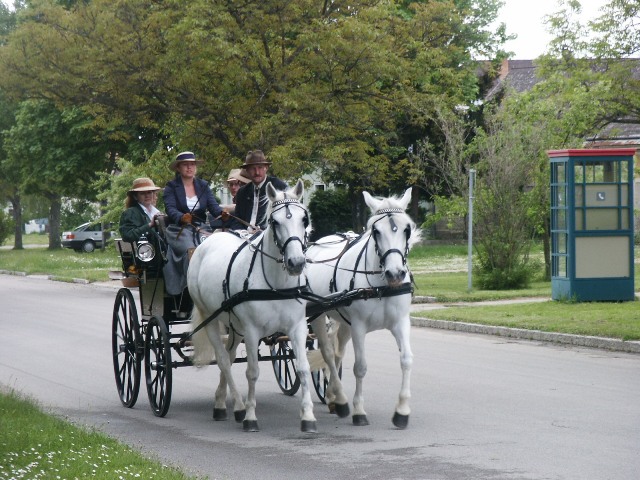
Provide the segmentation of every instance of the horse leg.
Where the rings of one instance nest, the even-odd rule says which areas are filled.
[[[247,334],[245,337],[245,342],[247,353],[247,360],[246,377],[248,384],[248,391],[246,401],[246,414],[243,423],[243,430],[249,432],[255,432],[259,431],[256,413],[256,384],[259,374],[258,345],[259,341],[254,334]]]
[[[365,350],[364,345],[365,333],[352,329],[353,342],[355,362],[353,370],[356,381],[356,387],[353,400],[354,410],[352,421],[355,426],[365,426],[369,424],[364,406],[363,387],[363,380],[367,370],[367,366],[365,358]]]
[[[397,428],[402,429],[407,428],[410,411],[409,401],[411,396],[410,391],[410,378],[413,356],[410,345],[410,320],[408,317],[399,323],[391,331],[395,338],[400,352],[400,363],[402,374],[402,378],[401,387],[392,422]]]
[[[225,374],[221,371],[219,384],[216,393],[216,402],[214,408],[213,416],[214,420],[218,421],[227,419],[226,397],[228,383]],[[242,341],[242,337],[233,333],[232,329],[227,340],[226,349],[229,359],[229,364],[233,366],[237,352],[237,348]],[[237,423],[243,420],[245,415],[245,408],[243,403],[237,404],[234,404],[234,417]],[[226,330],[223,326],[222,322],[220,322],[220,332],[226,332]]]
[[[317,433],[317,424],[316,419],[313,413],[313,403],[311,399],[310,387],[312,382],[310,368],[306,353],[306,344],[308,329],[305,321],[299,321],[288,333],[294,354],[297,360],[296,365],[297,374],[300,381],[302,402],[301,400],[301,431],[308,433]]]
[[[216,355],[216,361],[221,373],[218,387],[216,390],[213,416],[215,420],[222,420],[226,419],[226,402],[227,384],[234,399],[234,414],[238,417],[245,408],[240,394],[237,389],[235,382],[231,374],[231,360],[230,355],[224,345],[220,332],[219,321],[215,320],[206,327],[207,333],[214,347]]]
[[[333,331],[330,337],[326,329],[327,320],[327,316],[322,316],[312,322],[312,328],[317,337],[320,350],[329,370],[328,380],[328,385],[325,392],[325,399],[330,413],[337,413],[339,417],[346,417],[349,413],[349,405],[340,379],[336,362],[336,352],[334,346],[334,340],[337,336],[337,331]]]

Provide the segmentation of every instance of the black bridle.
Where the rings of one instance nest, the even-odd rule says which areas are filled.
[[[393,253],[397,253],[401,255],[403,265],[407,265],[407,259],[409,251],[409,242],[411,235],[411,228],[409,224],[405,229],[405,248],[404,252],[398,249],[393,248],[381,253],[378,243],[378,238],[379,232],[375,229],[376,224],[385,218],[389,219],[392,231],[397,233],[398,227],[393,218],[395,214],[405,214],[404,210],[400,208],[385,208],[375,212],[373,216],[382,215],[380,218],[375,220],[371,226],[371,234],[364,244],[356,259],[355,267],[352,269],[340,267],[339,264],[343,254],[350,248],[354,246],[362,240],[365,236],[364,234],[357,238],[344,250],[338,259],[334,268],[333,279],[331,280],[330,291],[335,292],[337,289],[337,270],[348,271],[353,273],[350,283],[349,290],[353,290],[355,283],[355,277],[357,273],[368,275],[380,274],[384,272],[386,258]],[[374,248],[379,260],[379,264],[380,270],[359,270],[358,266],[361,260],[368,248],[369,242],[373,237]]]
[[[409,241],[411,234],[411,228],[408,224],[405,230],[405,248],[404,252],[398,249],[390,249],[381,254],[378,242],[379,231],[375,228],[376,224],[385,218],[388,218],[393,232],[397,232],[398,228],[392,216],[397,213],[405,213],[401,208],[389,208],[378,210],[374,215],[383,215],[382,217],[374,221],[371,227],[371,235],[374,241],[375,251],[380,260],[379,267],[384,268],[386,259],[391,253],[396,253],[401,255],[403,265],[406,265],[409,251]]]
[[[269,216],[268,223],[272,230],[274,243],[283,257],[282,261],[284,261],[284,257],[285,251],[289,243],[293,241],[300,241],[303,252],[306,252],[308,247],[307,242],[307,236],[306,229],[309,224],[309,217],[306,208],[297,199],[289,198],[285,198],[272,202],[272,210]],[[292,214],[289,207],[296,207],[302,209],[304,212],[303,222],[305,229],[305,234],[303,239],[297,236],[290,237],[283,243],[279,238],[277,232],[279,224],[273,217],[276,212],[282,209],[286,209],[286,218],[291,220]]]

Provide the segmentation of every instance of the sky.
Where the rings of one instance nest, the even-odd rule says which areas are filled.
[[[557,0],[504,0],[505,4],[500,11],[499,20],[507,25],[507,34],[518,34],[518,39],[505,43],[505,50],[516,52],[512,59],[521,60],[534,59],[545,52],[546,47],[552,37],[546,32],[543,22],[543,17],[560,9]],[[581,22],[585,23],[599,16],[599,8],[606,4],[609,0],[581,0],[582,9]]]

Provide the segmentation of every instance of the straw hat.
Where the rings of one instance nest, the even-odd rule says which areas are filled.
[[[256,150],[254,151],[249,151],[246,157],[245,162],[242,166],[242,168],[246,168],[247,166],[254,165],[271,165],[272,162],[268,162],[264,154],[261,150]]]
[[[196,157],[194,153],[189,151],[185,151],[178,154],[175,159],[170,165],[170,170],[177,170],[178,165],[183,162],[195,162],[196,165],[200,165],[204,162],[201,160],[196,160]]]
[[[149,178],[145,177],[137,178],[133,181],[132,187],[128,192],[136,192],[157,191],[161,189],[156,186],[153,181]]]
[[[247,176],[247,172],[243,169],[232,169],[229,173],[229,175],[226,181],[228,182],[233,181],[238,181],[241,183],[246,184],[251,182],[251,181]]]

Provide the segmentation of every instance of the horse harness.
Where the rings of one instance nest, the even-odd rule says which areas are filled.
[[[285,289],[274,289],[269,283],[268,278],[264,278],[270,288],[266,289],[249,289],[249,278],[253,270],[258,253],[260,253],[262,263],[265,256],[273,260],[277,263],[284,263],[284,253],[287,246],[291,241],[300,241],[303,251],[307,251],[307,235],[302,239],[296,236],[290,237],[282,244],[276,233],[278,223],[273,217],[274,213],[284,208],[286,212],[286,218],[290,219],[292,215],[290,211],[291,206],[301,208],[306,212],[303,221],[305,228],[309,225],[308,213],[298,200],[286,197],[273,202],[272,209],[268,222],[273,232],[273,240],[282,257],[276,258],[263,251],[264,236],[255,244],[251,243],[260,235],[260,231],[247,239],[234,251],[228,264],[226,275],[222,286],[225,298],[220,307],[211,314],[182,340],[188,339],[223,312],[231,312],[235,306],[246,301],[261,301],[294,299],[298,300],[311,292],[308,282],[304,285]],[[246,246],[252,249],[253,253],[247,275],[244,281],[242,290],[232,295],[230,289],[231,270],[235,259]],[[236,232],[229,232],[239,236]]]
[[[402,257],[403,265],[406,265],[409,248],[409,240],[411,233],[410,227],[405,228],[406,241],[404,253],[397,249],[390,249],[381,254],[377,238],[378,232],[375,228],[376,224],[385,218],[389,219],[392,231],[396,232],[398,228],[393,218],[393,214],[404,213],[404,209],[396,208],[387,208],[376,211],[374,215],[383,215],[378,219],[371,226],[372,232],[358,254],[354,268],[350,269],[339,266],[340,260],[349,249],[354,247],[362,241],[365,235],[363,234],[350,241],[345,237],[347,244],[338,256],[325,261],[337,260],[334,269],[333,276],[330,282],[330,296],[323,297],[313,294],[316,298],[306,298],[312,300],[312,304],[307,306],[308,321],[314,320],[326,311],[335,310],[349,326],[350,322],[337,308],[349,306],[355,300],[367,300],[373,298],[382,298],[408,294],[413,294],[413,277],[410,273],[412,281],[404,283],[397,287],[383,286],[372,286],[355,289],[355,278],[358,273],[368,275],[380,274],[383,270],[359,270],[358,266],[368,248],[369,242],[373,237],[375,251],[380,260],[379,267],[383,269],[386,257],[393,253],[399,253]],[[349,289],[337,292],[337,270],[349,271],[353,274],[350,281]]]

